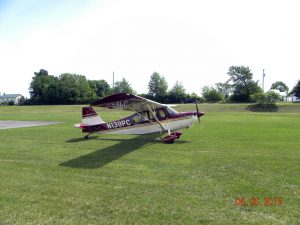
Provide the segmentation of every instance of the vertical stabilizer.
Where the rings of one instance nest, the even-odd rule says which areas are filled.
[[[94,125],[101,124],[105,123],[97,114],[93,108],[89,106],[90,107],[83,107],[82,110],[82,125],[89,126]]]

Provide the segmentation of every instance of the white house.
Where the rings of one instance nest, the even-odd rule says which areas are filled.
[[[285,92],[281,92],[277,90],[271,90],[274,92],[280,95],[283,101],[292,102],[300,102],[300,98],[296,97],[295,94],[290,95],[288,96]]]
[[[287,98],[287,94],[285,92],[281,92],[278,90],[274,89],[270,90],[272,91],[280,95],[280,96],[283,101],[287,101],[286,98]]]
[[[23,96],[20,94],[4,94],[1,96],[0,94],[0,104],[7,103],[11,102],[12,101],[15,103],[13,104],[17,104],[16,105],[20,103],[20,100]]]
[[[291,95],[286,97],[286,101],[291,102],[300,102],[300,98],[296,97],[295,94]]]

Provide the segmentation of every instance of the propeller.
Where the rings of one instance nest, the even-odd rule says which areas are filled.
[[[197,111],[196,115],[198,119],[199,125],[201,125],[200,117],[204,115],[204,113],[199,111],[198,104],[197,105],[197,100],[195,101],[196,107],[196,113]]]
[[[197,101],[195,101],[196,106],[197,116],[199,124],[200,125],[201,124],[200,119],[199,109],[198,106]]]

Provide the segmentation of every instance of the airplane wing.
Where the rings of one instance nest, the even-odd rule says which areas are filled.
[[[91,106],[102,107],[104,107],[112,109],[117,109],[128,110],[138,112],[144,111],[148,111],[150,106],[153,111],[160,108],[167,107],[167,105],[162,104],[142,97],[131,94],[123,93],[119,93],[94,101],[91,105]]]
[[[154,112],[157,109],[163,108],[168,106],[142,97],[131,94],[123,93],[119,93],[94,101],[91,105],[91,106],[102,107],[104,107],[112,109],[117,109],[128,110],[137,112],[148,111],[152,115],[156,122],[159,127],[164,131],[166,131],[166,130],[156,116]]]

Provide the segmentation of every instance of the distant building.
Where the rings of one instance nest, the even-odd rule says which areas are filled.
[[[5,93],[1,96],[0,97],[0,104],[7,103],[12,102],[10,101],[14,102],[15,105],[19,104],[21,99],[22,99],[23,96],[20,94],[5,94]]]
[[[285,92],[281,92],[277,90],[271,90],[274,92],[280,95],[283,101],[292,102],[300,102],[300,98],[296,97],[295,94],[289,95],[288,96]]]
[[[287,101],[286,98],[287,98],[287,94],[285,92],[281,92],[278,90],[274,89],[270,90],[280,95],[282,101]]]
[[[286,97],[286,101],[291,102],[300,102],[300,98],[296,97],[295,94],[293,94],[291,95]]]

